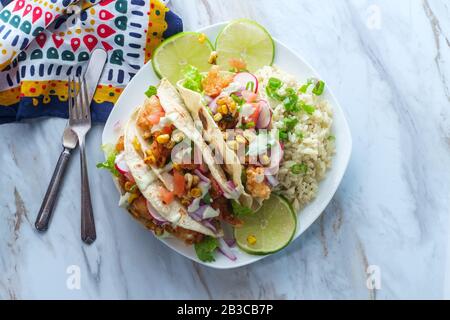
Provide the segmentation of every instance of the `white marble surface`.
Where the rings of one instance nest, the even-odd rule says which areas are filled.
[[[81,243],[79,233],[79,164],[77,156],[73,158],[50,230],[44,236],[34,232],[33,223],[60,150],[60,136],[66,121],[58,119],[41,120],[0,126],[1,191],[0,196],[0,298],[76,298],[167,298],[228,298],[335,299],[450,298],[450,63],[450,4],[445,0],[348,0],[321,0],[283,1],[263,0],[191,1],[173,0],[171,6],[184,17],[186,31],[240,16],[256,19],[266,26],[272,34],[304,56],[323,76],[347,113],[354,140],[354,150],[350,165],[340,188],[325,213],[306,233],[285,251],[251,266],[229,271],[218,271],[197,265],[169,250],[116,206],[117,196],[108,173],[95,170],[95,164],[103,158],[99,149],[102,126],[95,127],[89,136],[88,146],[91,184],[99,239],[90,248]],[[368,265],[379,266],[382,289],[374,291],[366,287]],[[67,268],[72,265],[79,266],[81,273],[81,289],[67,289]]]

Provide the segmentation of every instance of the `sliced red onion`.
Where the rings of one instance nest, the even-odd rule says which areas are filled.
[[[197,212],[198,209],[199,211],[201,198],[197,198],[192,201],[192,202],[188,207],[187,209],[189,213],[193,213]]]
[[[194,170],[194,172],[201,180],[202,181],[208,183],[212,182],[210,180],[210,178],[209,180],[206,176],[205,177],[199,169],[195,169],[197,170]]]
[[[252,88],[247,87],[248,82],[249,83],[253,83],[253,92],[256,93],[258,92],[258,88],[259,84],[257,78],[253,74],[246,72],[241,72],[237,74],[236,74],[233,81],[234,82],[238,83],[243,87],[250,90]]]
[[[203,214],[207,208],[209,206],[205,205],[201,205],[203,206],[199,206],[199,208],[193,212],[189,213],[189,214],[194,220],[198,221],[198,222],[203,220]]]
[[[215,233],[217,233],[217,228],[212,224],[210,220],[203,220],[202,223],[203,225],[211,230]]]
[[[236,246],[236,240],[234,239],[225,239],[224,237],[224,240],[229,247],[232,248]]]
[[[275,176],[269,173],[267,175],[266,173],[266,178],[269,184],[273,187],[275,187],[279,185],[279,182]]]
[[[260,112],[256,126],[257,129],[264,129],[268,128],[271,122],[272,117],[272,113],[268,103],[265,100],[261,100],[259,103],[261,109]]]
[[[115,163],[115,167],[120,173],[124,175],[130,171],[128,166],[125,160],[125,153],[123,152],[116,156]]]
[[[167,222],[167,220],[163,218],[151,204],[148,200],[147,203],[146,201],[148,211],[152,218],[156,220],[159,224],[163,224]]]
[[[228,258],[233,261],[236,261],[237,259],[237,258],[234,254],[231,249],[223,238],[218,238],[219,244],[219,251]]]

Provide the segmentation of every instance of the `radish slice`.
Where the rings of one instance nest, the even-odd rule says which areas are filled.
[[[115,163],[115,168],[123,175],[127,174],[130,171],[128,165],[126,164],[125,157],[125,153],[123,152],[116,156]]]
[[[260,112],[256,126],[257,129],[264,129],[268,128],[271,122],[272,114],[271,110],[268,103],[264,100],[261,100],[259,103],[261,109]]]
[[[162,224],[167,222],[167,220],[163,218],[151,204],[148,200],[147,203],[146,201],[148,211],[151,217],[159,223]]]
[[[256,93],[258,92],[258,88],[259,84],[257,79],[253,74],[246,72],[242,72],[235,75],[233,82],[239,83],[241,86]],[[254,84],[249,84],[249,83],[253,83]]]
[[[219,238],[219,251],[228,258],[233,261],[237,260],[237,258],[231,250],[231,249],[223,238]]]

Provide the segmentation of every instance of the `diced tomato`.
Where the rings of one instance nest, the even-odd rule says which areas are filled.
[[[170,134],[172,133],[174,128],[172,127],[174,126],[170,125],[169,126],[165,126],[163,129],[162,127],[161,134]]]
[[[174,170],[174,180],[173,178],[174,184],[174,191],[173,193],[177,196],[182,196],[185,192],[185,181],[184,177],[178,170]]]
[[[254,110],[253,114],[252,114],[248,117],[250,122],[254,122],[256,124],[258,121],[259,115],[261,111],[261,108],[259,104],[257,103],[253,103],[252,105],[254,106]]]
[[[174,193],[169,191],[163,187],[161,187],[159,191],[159,196],[162,202],[167,205],[171,203],[174,199]]]

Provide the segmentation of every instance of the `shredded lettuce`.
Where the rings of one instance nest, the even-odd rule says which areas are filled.
[[[206,262],[211,262],[215,261],[214,254],[214,253],[219,246],[219,243],[217,239],[209,236],[206,236],[200,243],[196,243],[194,246],[197,256],[201,261]]]
[[[184,82],[183,86],[188,89],[201,93],[203,90],[202,83],[203,77],[199,71],[198,69],[191,65],[189,65],[184,71]]]
[[[118,153],[117,152],[114,145],[112,144],[104,144],[106,145],[102,145],[102,150],[104,151],[106,159],[103,163],[98,163],[96,167],[100,169],[105,169],[109,171],[116,177],[120,174],[119,173],[115,167],[115,160]]]

